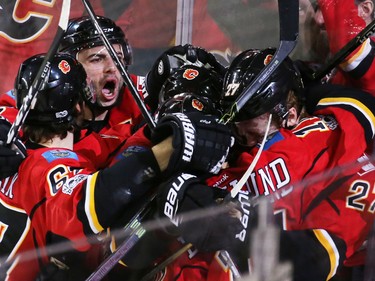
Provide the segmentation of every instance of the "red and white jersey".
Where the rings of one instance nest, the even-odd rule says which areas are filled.
[[[361,31],[366,27],[366,23],[358,14],[358,8],[355,3],[357,1],[347,0],[319,0],[318,3],[323,15],[329,43],[330,50],[333,55],[340,51],[343,47]],[[375,83],[372,81],[375,73],[375,66],[373,62],[375,47],[375,42],[373,36],[366,40],[355,50],[339,65],[338,71],[331,80],[332,83],[358,87],[375,95]]]
[[[1,218],[3,243],[2,254],[11,258],[21,253],[26,260],[15,260],[7,272],[7,280],[34,280],[42,265],[48,262],[48,256],[45,247],[52,243],[60,242],[64,240],[72,242],[70,247],[79,252],[85,252],[92,249],[87,237],[103,229],[98,221],[95,206],[94,192],[97,174],[87,159],[70,150],[51,148],[41,148],[34,150],[28,150],[28,156],[21,165],[18,174],[1,182],[0,206],[3,210]],[[38,252],[34,250],[38,247]]]
[[[256,196],[271,196],[281,202],[285,199],[290,198],[289,206],[294,212],[289,215],[299,223],[303,214],[300,203],[301,190],[308,190],[309,195],[304,198],[307,204],[313,203],[316,196],[324,194],[324,190],[344,177],[352,177],[360,168],[357,161],[365,152],[368,144],[374,135],[375,118],[372,112],[373,103],[364,102],[360,97],[336,97],[332,96],[321,99],[316,106],[314,117],[303,119],[293,131],[282,129],[267,142],[254,169],[243,188]],[[249,151],[242,152],[233,166],[221,171],[219,175],[209,178],[206,182],[209,186],[229,190],[233,188],[251,164],[258,150],[257,146]],[[203,280],[231,280],[231,274],[224,262],[212,254],[212,263],[207,266]],[[347,257],[349,257],[363,241],[363,236],[339,235],[348,245]],[[311,229],[317,229],[324,226],[326,231],[332,231],[336,235],[337,229],[318,221],[314,222],[313,215],[318,214],[320,209],[318,208],[311,213],[308,226]],[[363,225],[361,216],[354,216],[353,220],[358,220],[356,234],[365,233],[369,229]],[[167,272],[173,272],[173,266],[180,267],[179,263],[183,257],[166,268]],[[323,177],[327,171],[334,171],[338,166],[343,168],[328,177]],[[302,179],[307,183],[304,189],[296,187]],[[343,212],[354,212],[342,204],[338,204],[338,208],[344,208]],[[343,225],[346,221],[346,217],[336,215],[335,218],[340,219]],[[307,225],[302,225],[295,224],[295,229],[306,229]],[[337,266],[337,259],[331,261],[333,267]],[[334,193],[337,197],[343,199],[341,193]],[[177,280],[166,276],[163,280]],[[322,204],[322,211],[329,206]],[[194,260],[200,259],[198,253]],[[213,279],[207,279],[212,275]],[[357,197],[353,196],[352,201]],[[354,243],[353,239],[357,239]]]
[[[360,160],[364,165],[358,172],[351,175],[344,175],[323,188],[319,192],[310,189],[307,182],[305,187],[299,187],[288,196],[282,198],[274,202],[274,208],[275,212],[283,222],[283,229],[288,230],[315,229],[322,229],[326,231],[330,234],[340,238],[345,242],[346,250],[346,257],[339,257],[335,244],[325,235],[321,235],[322,244],[326,246],[327,252],[330,253],[331,266],[334,271],[337,266],[339,259],[347,259],[343,262],[347,265],[353,265],[354,255],[360,251],[366,240],[372,225],[375,220],[375,167],[365,155]],[[363,255],[362,260],[358,259],[354,262],[358,264],[364,264]]]

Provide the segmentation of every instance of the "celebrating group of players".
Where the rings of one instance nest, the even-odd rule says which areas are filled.
[[[5,145],[1,146],[1,160],[0,203],[0,249],[3,260],[0,272],[4,280],[85,280],[126,237],[111,237],[114,231],[126,225],[150,197],[156,194],[145,219],[160,221],[161,228],[142,237],[105,278],[109,280],[139,280],[183,245],[191,243],[190,249],[173,260],[152,277],[156,280],[234,280],[234,266],[242,276],[251,273],[256,257],[250,256],[253,231],[259,224],[257,198],[269,198],[275,215],[274,222],[280,229],[280,259],[293,264],[293,280],[327,280],[342,277],[343,268],[364,266],[366,259],[366,241],[370,232],[375,212],[374,172],[371,156],[375,124],[375,96],[356,88],[309,81],[291,58],[285,59],[266,81],[265,85],[252,96],[229,124],[220,123],[220,118],[272,58],[276,49],[251,49],[241,52],[226,69],[206,50],[192,45],[176,46],[162,53],[146,77],[131,76],[139,95],[144,101],[156,124],[154,129],[147,124],[90,19],[85,17],[71,20],[58,52],[52,59],[50,71],[27,116],[15,145],[27,155],[25,159]],[[0,96],[1,114],[0,139],[5,141],[9,128],[31,87],[44,58],[43,53],[26,59],[20,66],[13,90]],[[110,19],[99,16],[98,21],[125,66],[131,64],[131,49],[122,30]],[[238,193],[230,193],[244,175],[248,175]],[[226,263],[222,258],[223,250],[230,255],[233,264]],[[188,216],[212,209],[209,216]],[[63,244],[63,253],[49,246]]]

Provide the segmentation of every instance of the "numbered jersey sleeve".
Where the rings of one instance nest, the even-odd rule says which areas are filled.
[[[375,217],[375,195],[372,190],[375,182],[375,167],[369,162],[367,157],[363,157],[360,161],[365,163],[359,171],[351,175],[344,175],[338,178],[319,192],[305,188],[299,192],[293,192],[292,196],[283,198],[275,203],[275,209],[282,219],[284,229],[319,228],[325,229],[343,240],[346,244],[346,248],[345,257],[349,259],[359,251],[364,244],[366,240]],[[292,202],[301,202],[301,204],[292,204]]]

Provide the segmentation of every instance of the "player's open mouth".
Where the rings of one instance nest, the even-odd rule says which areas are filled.
[[[103,85],[102,92],[103,98],[107,100],[108,101],[113,99],[114,97],[115,99],[115,94],[114,94],[116,87],[116,81],[114,80],[107,80],[107,81],[104,86]]]

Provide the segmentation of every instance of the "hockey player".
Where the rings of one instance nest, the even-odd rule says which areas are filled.
[[[86,120],[96,121],[91,124],[94,131],[100,131],[104,128],[108,128],[120,123],[138,124],[142,119],[140,111],[136,103],[106,48],[98,32],[88,16],[71,19],[61,43],[59,51],[68,53],[74,56],[84,67],[89,78],[89,84],[91,88],[91,95],[85,98],[88,108],[85,113]],[[123,62],[126,67],[132,63],[132,54],[131,47],[126,38],[124,33],[121,28],[117,26],[115,22],[108,18],[102,17],[98,17],[98,22],[119,58]],[[139,92],[140,96],[142,96],[144,78],[133,75],[131,77]]]
[[[134,125],[140,123],[143,118],[135,102],[102,42],[99,35],[88,17],[71,19],[65,35],[61,43],[61,51],[69,53],[76,57],[81,62],[89,76],[90,91],[86,91],[83,97],[85,101],[84,118],[87,122],[82,129],[81,136],[76,136],[76,141],[74,149],[90,157],[97,168],[104,168],[108,163],[108,156],[127,138],[133,133]],[[110,42],[125,65],[130,65],[132,57],[131,48],[122,30],[111,20],[100,16],[98,20]],[[15,118],[17,113],[14,89],[0,96],[0,114],[12,122]],[[137,88],[141,93],[143,77],[132,76],[133,81],[137,84]],[[103,138],[107,138],[105,144],[102,143]],[[92,134],[92,132],[96,132],[104,135]]]
[[[374,119],[373,110],[375,103],[371,95],[359,90],[329,85],[315,86],[304,93],[300,77],[290,60],[286,59],[271,76],[264,87],[257,92],[244,106],[235,118],[233,126],[239,146],[227,169],[223,169],[220,175],[206,180],[206,185],[225,190],[231,190],[253,161],[266,131],[267,123],[271,119],[270,128],[265,147],[238,197],[242,208],[241,231],[232,236],[231,229],[238,227],[238,222],[223,228],[214,223],[216,218],[220,222],[220,215],[210,219],[213,223],[204,223],[204,219],[192,222],[184,221],[184,215],[179,217],[179,228],[184,238],[202,251],[208,251],[216,249],[228,249],[237,256],[238,252],[231,247],[246,240],[248,230],[252,228],[251,217],[252,211],[246,200],[251,196],[274,196],[275,203],[274,207],[287,217],[285,230],[297,230],[302,232],[284,231],[282,237],[282,244],[289,240],[296,250],[287,254],[294,262],[294,280],[326,280],[332,277],[345,260],[354,254],[366,237],[368,226],[362,222],[374,220],[371,212],[364,216],[345,204],[345,200],[353,201],[352,193],[356,194],[361,191],[352,187],[357,173],[361,173],[356,161],[363,156],[367,146],[372,142]],[[269,61],[275,50],[248,50],[237,56],[230,66],[225,79],[223,100],[231,105],[233,101],[253,80]],[[210,260],[206,255],[199,256],[190,251],[190,255],[184,255],[168,267],[162,280],[171,280],[177,276],[181,280],[195,276],[197,281],[204,277],[210,280],[228,280],[228,269],[217,256]],[[178,174],[162,185],[159,199],[161,216],[168,217],[164,211],[167,203],[166,196],[176,181],[181,183],[177,214],[190,210],[202,209],[207,205],[215,204],[216,200],[206,200],[217,196],[214,191],[210,192],[195,175],[185,175],[186,180],[181,182],[180,178],[183,174]],[[351,223],[359,225],[352,235],[348,230],[347,220],[336,208],[342,209],[343,214],[352,214]],[[309,117],[300,119],[304,104]],[[341,182],[345,182],[346,190],[335,189]],[[335,171],[330,177],[323,177],[322,172]],[[294,188],[302,179],[304,184],[303,188]],[[228,245],[229,236],[233,238],[233,245]],[[320,182],[313,182],[312,178],[321,177]],[[336,227],[332,221],[340,220]],[[326,212],[326,215],[319,217],[320,212]],[[198,231],[193,225],[201,225]],[[242,244],[240,251],[247,248]],[[335,167],[342,167],[338,172]],[[337,255],[330,255],[334,250]],[[202,194],[209,191],[209,195]],[[326,205],[332,201],[336,203]]]
[[[23,131],[27,140],[28,156],[22,163],[17,174],[5,181],[1,181],[1,222],[7,225],[2,234],[3,252],[8,258],[2,269],[8,280],[33,280],[42,268],[41,279],[56,278],[60,274],[65,274],[74,280],[80,279],[87,275],[89,269],[85,268],[85,262],[94,241],[91,236],[102,231],[116,222],[126,210],[127,205],[147,192],[162,175],[168,176],[178,169],[185,169],[189,167],[207,172],[215,170],[225,158],[231,141],[229,129],[217,123],[217,118],[207,115],[178,115],[168,116],[160,120],[154,134],[161,142],[144,151],[130,154],[124,159],[107,169],[96,171],[87,159],[73,151],[74,132],[82,114],[82,92],[87,90],[86,75],[82,66],[72,57],[66,54],[54,56],[51,62],[51,70],[47,73],[46,83],[39,93],[35,104],[26,118]],[[31,80],[37,74],[23,69],[38,69],[44,56],[37,56],[25,61],[28,67],[22,66],[16,80],[20,86],[16,88],[17,101],[21,102],[31,86],[24,82]],[[53,253],[44,247],[59,242],[66,242],[70,251],[63,253]],[[216,144],[215,148],[207,147],[213,140]],[[25,257],[17,255],[30,250]],[[188,134],[189,140],[184,139]]]

